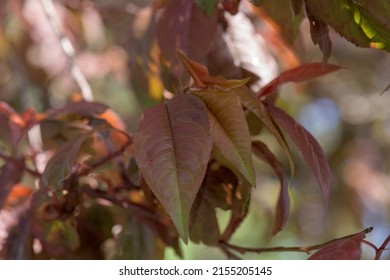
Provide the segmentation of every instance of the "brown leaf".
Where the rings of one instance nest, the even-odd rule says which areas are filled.
[[[343,69],[339,66],[331,64],[312,63],[308,63],[310,64],[305,64],[284,72],[265,86],[257,93],[258,97],[264,98],[277,90],[280,85],[290,82],[302,82],[331,73],[338,70]]]
[[[263,142],[259,141],[252,141],[252,148],[255,155],[269,164],[274,170],[280,182],[281,186],[276,208],[276,214],[275,223],[272,231],[272,235],[276,235],[280,231],[283,229],[287,221],[289,214],[290,202],[290,198],[288,192],[288,187],[285,178],[282,164]]]
[[[191,208],[206,171],[208,161],[210,157],[212,144],[210,129],[205,106],[198,98],[190,94],[183,93],[176,96],[165,104],[160,104],[145,111],[141,119],[139,131],[134,138],[134,153],[140,170],[146,181],[171,218],[183,240],[187,241],[188,237],[189,217]]]
[[[334,240],[330,242],[323,248],[318,251],[308,258],[310,260],[359,260],[361,257],[361,244],[364,238],[365,238],[365,234],[371,232],[374,228],[369,228],[365,230],[358,233]]]
[[[331,181],[331,172],[325,155],[321,147],[313,136],[303,127],[299,124],[288,114],[270,102],[265,102],[266,105],[272,115],[281,127],[285,130],[302,154],[305,160],[311,169],[321,189],[324,201],[327,206],[329,197],[329,192]]]

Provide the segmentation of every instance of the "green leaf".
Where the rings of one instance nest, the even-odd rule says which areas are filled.
[[[189,94],[179,94],[165,104],[160,104],[145,111],[141,119],[139,131],[134,140],[134,151],[137,162],[146,182],[163,206],[175,225],[182,239],[187,243],[190,211],[205,174],[212,147],[209,123],[205,106],[197,97]]]
[[[218,0],[195,0],[195,2],[198,6],[203,12],[205,15],[209,17],[214,14],[215,11],[218,3]]]
[[[326,23],[335,29],[339,34],[343,36],[349,41],[360,47],[368,47],[390,50],[390,21],[388,15],[390,11],[390,4],[388,1],[376,0],[369,1],[363,0],[306,0],[307,8],[314,17]]]
[[[243,109],[239,101],[238,97],[231,92],[215,89],[210,90],[196,91],[192,92],[202,99],[209,111],[209,117],[214,147],[219,155],[221,155],[228,167],[242,176],[253,186],[255,186],[255,178],[251,152],[251,143],[250,134]]]

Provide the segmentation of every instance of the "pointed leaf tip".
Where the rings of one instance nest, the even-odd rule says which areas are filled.
[[[212,144],[208,119],[205,105],[196,97],[190,94],[178,94],[166,104],[160,104],[145,111],[140,123],[139,131],[134,138],[134,153],[140,170],[150,188],[170,217],[184,242],[188,242],[189,221],[190,211],[205,174],[210,156]]]
[[[330,168],[324,152],[319,144],[313,136],[302,126],[298,123],[288,114],[270,102],[264,102],[272,115],[278,123],[282,126],[296,146],[297,146],[311,170],[316,178],[321,190],[325,205],[328,205],[330,187],[332,178]]]

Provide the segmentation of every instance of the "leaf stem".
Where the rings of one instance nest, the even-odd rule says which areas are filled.
[[[109,154],[105,157],[94,163],[88,167],[79,171],[77,174],[79,176],[84,176],[86,175],[93,170],[103,165],[108,162],[112,159],[116,157],[121,155],[125,150],[125,149],[133,143],[132,139],[129,136],[129,139],[118,149],[112,153]]]
[[[320,244],[309,246],[285,247],[281,246],[277,247],[261,248],[252,248],[237,246],[229,243],[223,240],[220,241],[220,245],[224,250],[229,249],[237,252],[241,254],[250,253],[257,253],[257,254],[269,252],[303,252],[308,254],[312,251],[320,249],[337,240],[347,238],[356,234],[352,235],[346,236],[341,238],[337,238],[327,242]],[[390,235],[381,247],[384,251],[386,246],[390,241]],[[360,232],[369,233],[374,229],[371,227]],[[378,257],[378,252],[377,255]]]
[[[61,48],[65,55],[69,66],[71,75],[80,89],[82,97],[87,101],[93,101],[93,96],[91,88],[86,78],[80,69],[77,65],[75,61],[76,60],[75,55],[76,52],[70,40],[66,35],[62,27],[59,19],[57,14],[52,0],[41,0],[41,4],[50,24],[54,31],[57,37],[60,44]]]
[[[0,149],[0,158],[8,162],[10,162],[16,166],[24,170],[33,176],[38,178],[41,177],[41,173],[39,173],[39,172],[29,168],[30,167],[25,166],[24,162],[19,159],[9,156],[4,153]]]

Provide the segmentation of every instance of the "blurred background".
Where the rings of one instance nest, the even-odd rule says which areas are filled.
[[[297,169],[291,185],[291,215],[286,228],[275,237],[271,238],[271,230],[279,183],[271,168],[256,159],[257,187],[253,192],[250,214],[234,236],[232,243],[247,247],[294,246],[319,244],[335,238],[351,234],[373,225],[374,231],[368,234],[366,239],[379,247],[390,233],[390,92],[381,93],[390,82],[390,55],[384,51],[358,48],[330,30],[333,48],[329,62],[342,66],[344,70],[301,84],[287,84],[280,89],[277,104],[296,118],[319,142],[328,156],[333,176],[330,204],[327,210],[323,204],[321,194],[314,177],[298,152],[293,151]],[[65,33],[76,49],[75,62],[85,76],[92,90],[94,99],[107,105],[121,116],[133,134],[137,129],[139,117],[144,109],[160,102],[174,90],[168,85],[170,80],[160,59],[161,54],[155,36],[156,14],[165,1],[140,0],[136,1],[120,0],[110,1],[60,0],[55,2],[56,12]],[[31,107],[39,112],[51,107],[61,107],[72,93],[78,92],[79,88],[70,75],[68,59],[64,54],[58,37],[42,8],[41,1],[33,0],[0,0],[0,99],[6,102],[19,112]],[[279,73],[303,63],[322,62],[322,53],[311,41],[308,20],[304,19],[296,28],[297,36],[290,45],[265,10],[253,8],[244,0],[237,15],[226,14],[226,20],[238,30],[248,30],[257,36],[250,44],[246,39],[254,37],[252,33],[237,39],[243,43],[248,56],[253,53],[256,59],[247,59],[241,68],[248,70],[246,66],[252,67],[251,74],[260,77],[259,82],[251,84],[254,91],[265,84]],[[182,245],[185,259],[225,258],[222,252],[197,244]],[[278,252],[262,254],[247,254],[242,258],[255,259],[304,259],[308,257],[303,253]],[[288,160],[269,134],[263,133],[257,136],[269,146],[288,168]],[[213,67],[212,55],[205,59],[212,74],[221,74],[226,77],[235,76],[234,68]],[[374,256],[374,250],[363,244],[363,257],[371,260]],[[223,211],[219,211],[220,225],[225,226],[228,217]],[[221,49],[217,39],[209,52],[214,55]],[[173,250],[167,249],[166,258],[177,258]],[[384,252],[382,259],[390,259],[390,253]],[[232,53],[234,62],[237,55]],[[225,45],[230,42],[225,38]]]

